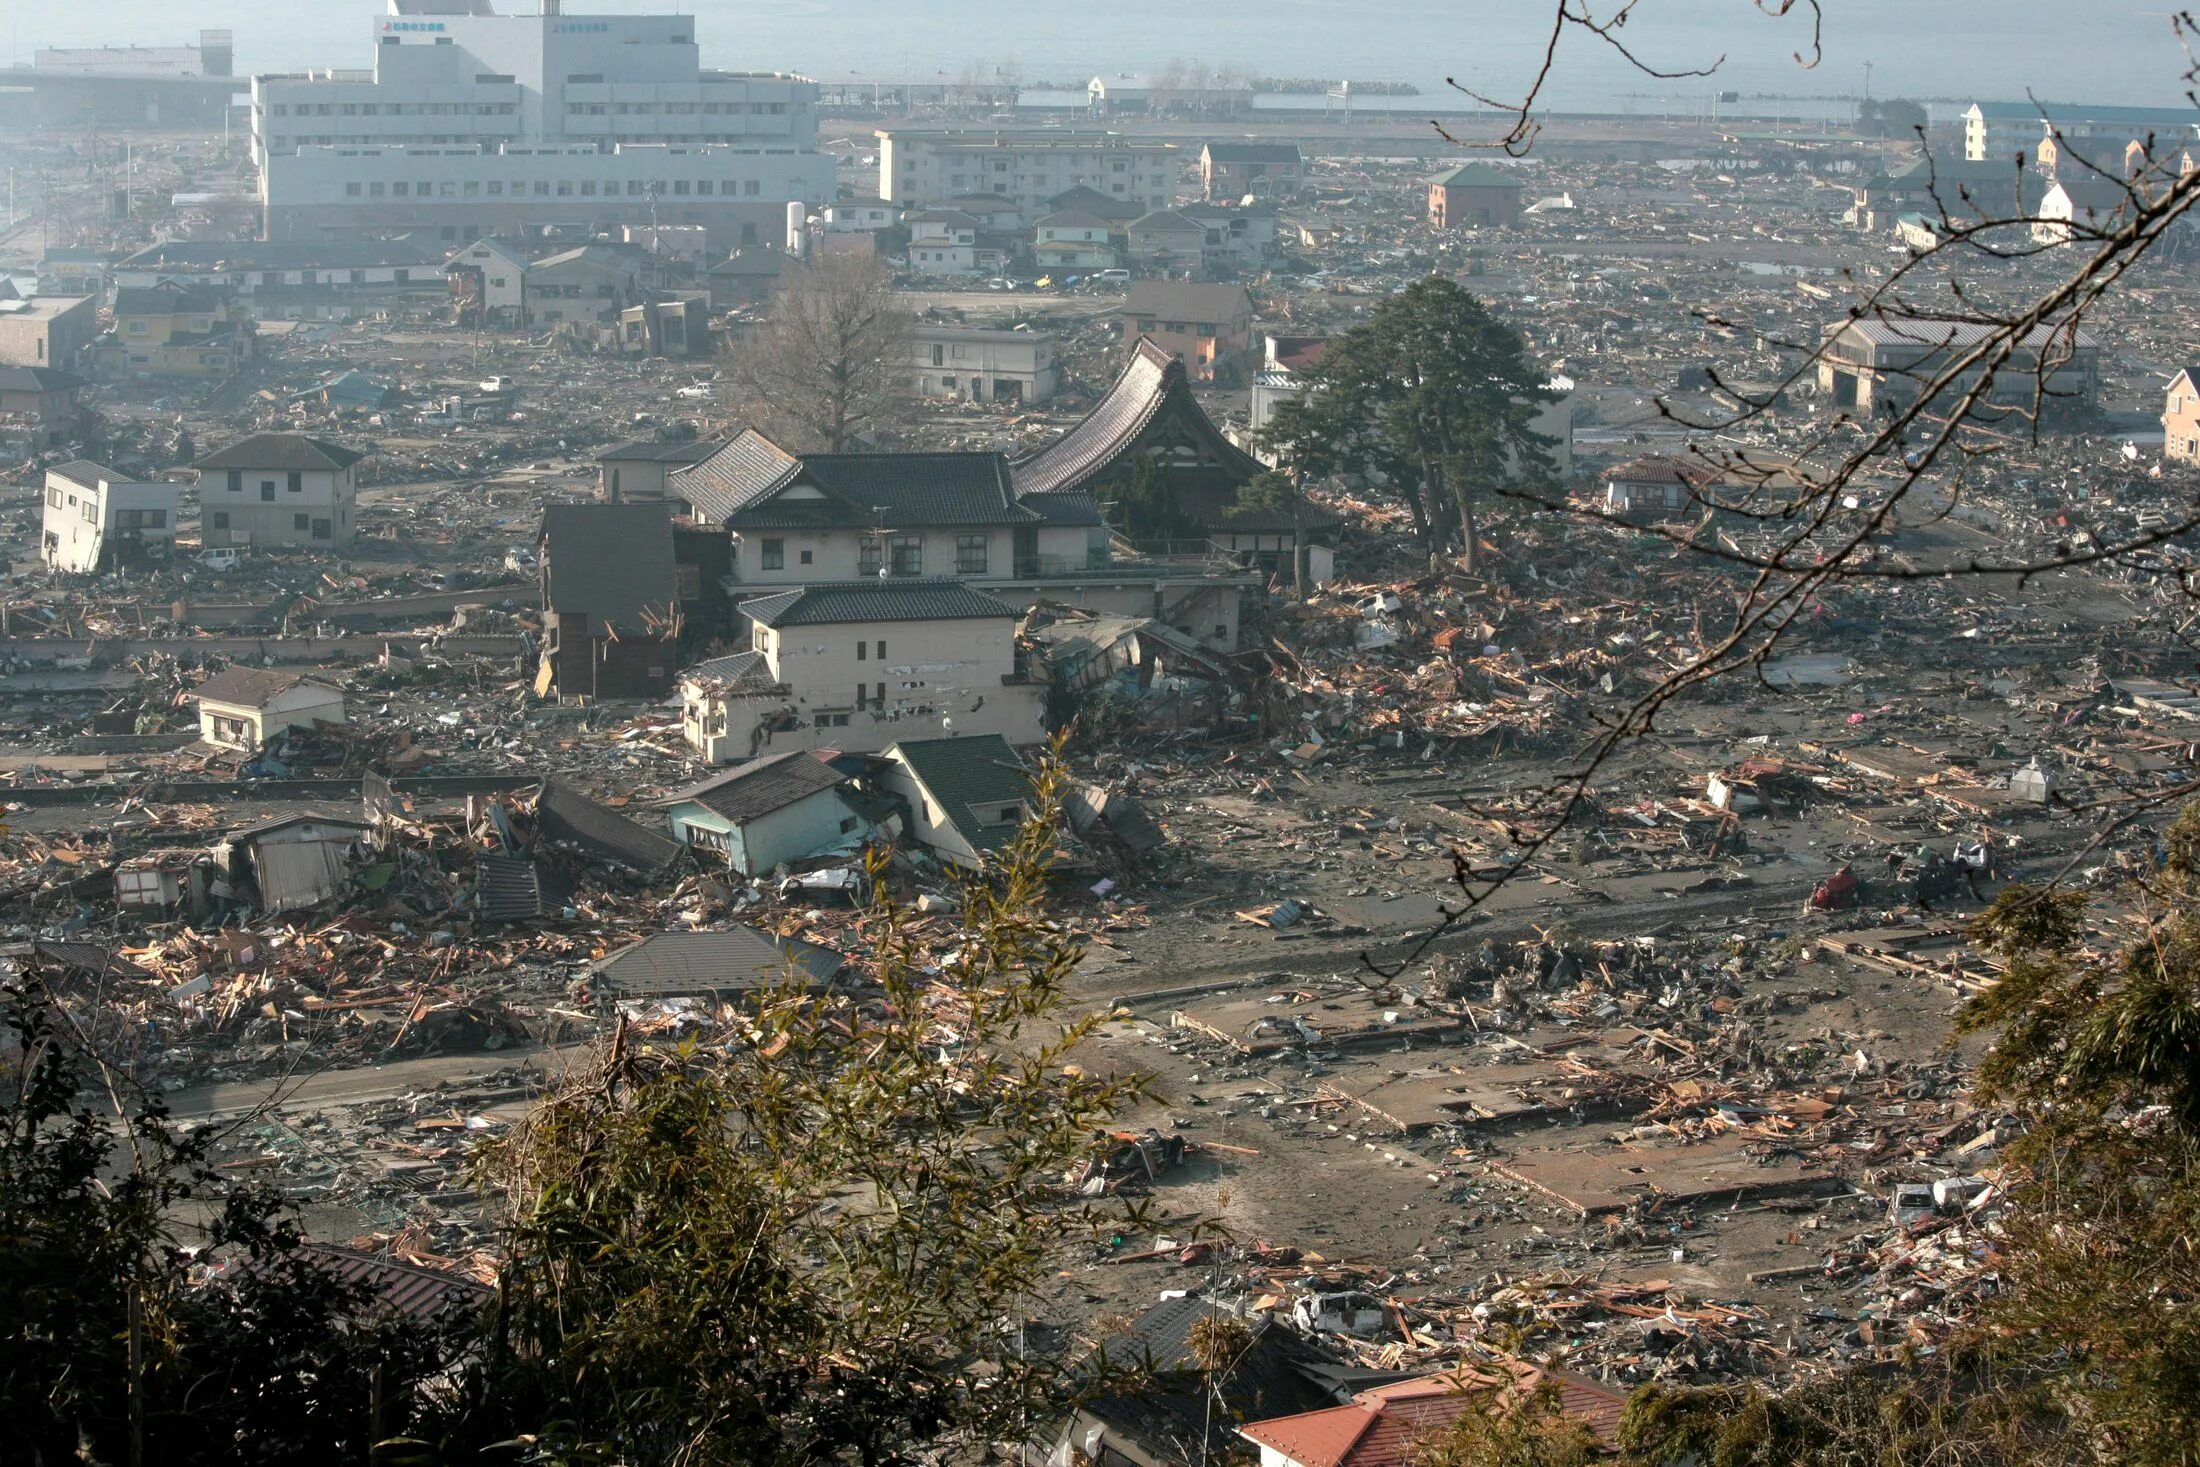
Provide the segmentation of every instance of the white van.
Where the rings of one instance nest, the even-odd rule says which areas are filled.
[[[1100,271],[1094,277],[1096,284],[1103,287],[1127,287],[1131,280],[1131,273],[1126,269],[1115,268]]]
[[[199,564],[205,569],[216,572],[229,572],[237,570],[242,564],[243,555],[239,549],[231,547],[203,549],[198,555]]]

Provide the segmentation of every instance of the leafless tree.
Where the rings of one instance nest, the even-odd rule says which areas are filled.
[[[789,452],[846,452],[896,415],[909,362],[911,315],[895,295],[889,270],[875,257],[825,254],[806,262],[789,261],[781,290],[762,321],[735,334],[723,357],[727,407]]]
[[[1661,713],[1713,681],[1759,672],[1797,620],[1834,585],[1970,577],[2013,583],[2089,565],[2152,580],[2157,594],[2144,614],[2187,648],[2200,621],[2200,571],[2155,558],[2155,550],[2200,528],[2200,496],[2166,523],[2104,541],[2060,545],[2044,556],[2006,555],[1924,566],[1882,551],[1893,529],[1951,517],[1996,457],[2032,440],[2067,405],[2061,374],[2084,344],[2086,323],[2136,267],[2174,240],[2200,192],[2200,170],[2188,171],[2174,142],[2149,138],[2130,156],[2091,161],[2060,130],[2050,130],[2061,172],[2112,183],[2113,207],[2053,216],[2021,186],[2024,159],[2012,159],[2009,186],[1938,183],[1931,190],[1933,239],[1867,287],[1821,340],[1782,343],[1797,363],[1767,389],[1712,381],[1736,407],[1683,423],[1711,438],[1763,421],[1790,390],[1844,369],[1835,356],[1845,332],[1859,325],[1908,345],[1914,359],[1888,375],[1895,390],[1884,413],[1833,412],[1775,465],[1741,451],[1698,448],[1704,486],[1693,490],[1693,524],[1650,528],[1680,554],[1714,561],[1739,583],[1730,619],[1706,630],[1697,656],[1626,704],[1602,711],[1600,725],[1567,772],[1506,813],[1515,857],[1494,871],[1454,858],[1454,890],[1434,924],[1401,956],[1367,964],[1384,979],[1398,974],[1477,910],[1559,836],[1612,758],[1631,741],[1652,733]],[[1525,154],[1540,130],[1541,97],[1561,39],[1571,30],[1592,35],[1650,76],[1709,76],[1723,58],[1679,70],[1650,65],[1620,37],[1624,24],[1655,9],[1644,0],[1624,0],[1600,18],[1581,0],[1553,0],[1551,36],[1524,96],[1502,104],[1451,83],[1510,118],[1502,135],[1478,145]],[[2095,846],[2136,819],[2200,795],[2200,779],[2104,799]],[[1817,64],[1820,17],[1817,0],[1749,0],[1766,16],[1807,18],[1811,36],[1797,63]],[[1645,528],[1595,506],[1513,491],[1536,508]],[[2022,271],[2003,292],[1965,283],[1987,262]],[[2170,18],[2187,55],[2186,87],[2200,80],[2191,60],[2192,15]],[[1754,329],[1699,309],[1706,327]],[[1708,533],[1714,521],[1750,526],[1748,535]]]

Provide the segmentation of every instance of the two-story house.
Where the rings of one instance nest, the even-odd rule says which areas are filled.
[[[1129,258],[1143,268],[1162,272],[1199,270],[1204,263],[1207,235],[1204,225],[1175,208],[1152,212],[1132,222],[1126,230]]]
[[[924,396],[953,396],[980,402],[1042,402],[1053,396],[1061,383],[1053,336],[1043,332],[920,322],[909,331],[915,391]]]
[[[824,206],[820,215],[823,231],[827,233],[873,233],[894,227],[901,220],[901,206],[874,196],[841,199]]]
[[[245,546],[332,549],[350,544],[356,532],[356,467],[367,454],[324,439],[301,434],[265,433],[251,435],[200,459],[195,466],[200,479],[201,543],[207,547]]]
[[[20,446],[26,456],[68,440],[82,425],[84,389],[90,385],[85,378],[55,368],[0,365],[0,442]]]
[[[1038,219],[1034,227],[1032,253],[1037,267],[1049,272],[1116,268],[1120,260],[1112,241],[1113,230],[1109,221],[1085,210],[1071,209],[1054,211]]]
[[[2165,391],[2165,406],[2162,418],[2165,436],[2163,453],[2167,460],[2200,465],[2200,368],[2184,367],[2170,379]]]
[[[992,453],[839,454],[792,455],[749,429],[697,464],[676,470],[667,478],[666,497],[700,523],[726,530],[733,540],[732,579],[740,592],[860,578],[948,576],[981,583],[1084,573],[1105,565],[1107,539],[1097,506],[1088,495],[1017,497],[1006,458]]]
[[[1234,203],[1248,196],[1271,198],[1298,193],[1305,179],[1305,163],[1296,143],[1210,142],[1203,147],[1200,160],[1203,195],[1210,203]]]
[[[1261,207],[1227,207],[1209,203],[1185,204],[1176,212],[1201,226],[1204,232],[1201,257],[1202,268],[1211,275],[1255,269],[1275,254],[1278,231],[1277,217],[1273,209]]]
[[[1044,685],[1023,677],[1015,641],[1019,610],[999,599],[949,579],[871,579],[804,586],[744,601],[738,608],[750,628],[751,650],[690,667],[680,677],[684,738],[711,763],[732,762],[801,748],[876,753],[900,739],[995,734],[1021,745],[1043,739]]]
[[[253,339],[251,324],[236,315],[227,296],[209,286],[186,287],[165,282],[148,287],[120,287],[115,291],[113,331],[94,345],[93,354],[98,371],[108,378],[178,377],[227,378],[251,360]]]
[[[487,236],[456,252],[444,267],[454,295],[481,325],[519,326],[526,318],[525,285],[530,261],[520,247],[506,240]]]
[[[1253,306],[1243,286],[1143,280],[1132,287],[1121,318],[1123,339],[1128,343],[1150,340],[1166,354],[1181,358],[1193,382],[1210,382],[1233,373],[1252,345]]]
[[[910,271],[920,275],[958,276],[980,274],[979,221],[965,212],[949,209],[933,209],[911,213],[904,221],[911,235],[908,254]]]
[[[179,488],[166,482],[136,483],[99,464],[78,460],[46,470],[40,557],[50,569],[72,573],[100,573],[166,556],[173,545]]]

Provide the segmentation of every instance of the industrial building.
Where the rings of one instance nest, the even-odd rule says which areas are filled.
[[[252,146],[261,170],[266,237],[279,240],[424,227],[453,245],[492,235],[521,235],[555,225],[590,231],[629,225],[699,225],[717,251],[781,237],[788,202],[820,205],[835,196],[832,161],[816,150],[817,87],[788,74],[703,70],[692,15],[568,16],[559,0],[546,0],[539,15],[497,15],[486,1],[461,8],[439,0],[389,0],[389,13],[375,22],[374,68],[256,76],[252,90]]]
[[[1060,195],[1081,185],[1111,199],[1141,206],[1141,212],[1168,207],[1174,199],[1179,149],[1173,144],[1109,132],[1054,129],[1018,131],[941,128],[896,128],[878,130],[880,197],[905,208],[940,203],[970,193],[992,194],[1016,205],[1028,219],[1046,213]]]

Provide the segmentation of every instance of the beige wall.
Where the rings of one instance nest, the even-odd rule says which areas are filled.
[[[815,532],[746,531],[735,537],[735,573],[742,586],[767,595],[772,588],[865,578],[861,549],[876,537],[853,529]],[[982,580],[1004,579],[1015,575],[1013,528],[992,527],[983,529],[908,531],[889,536],[889,540],[912,538],[919,542],[922,576]],[[1041,569],[1056,567],[1064,573],[1089,568],[1088,531],[1080,527],[1043,525],[1036,528]],[[987,544],[984,571],[958,571],[958,541],[965,536],[983,536]],[[764,566],[766,541],[781,542],[781,565],[772,569]]]
[[[207,470],[200,477],[201,541],[207,547],[242,545],[327,549],[348,545],[356,531],[355,472],[302,471],[298,490],[290,490],[288,470],[239,470],[234,490],[229,471]],[[326,537],[314,534],[316,520],[328,523]],[[307,517],[305,528],[297,525],[299,515]]]

